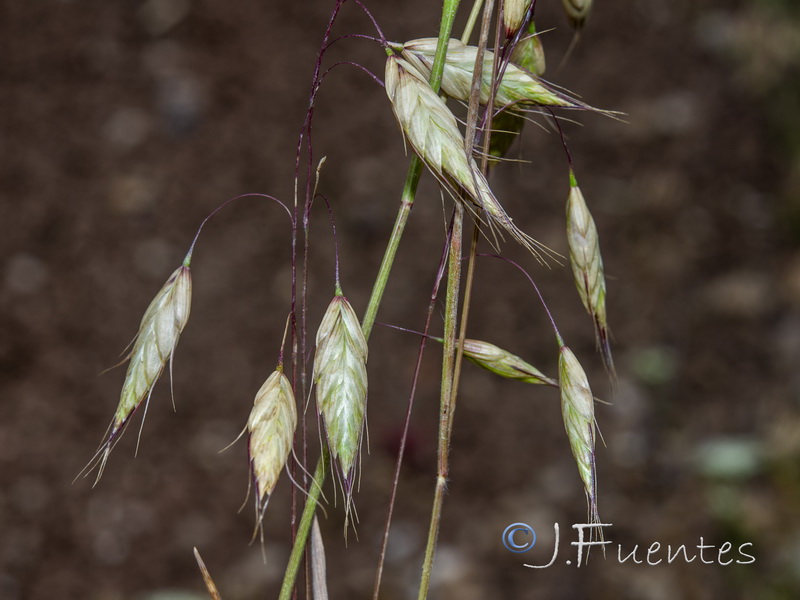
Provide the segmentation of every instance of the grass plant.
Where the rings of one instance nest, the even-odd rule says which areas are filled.
[[[495,344],[467,337],[472,287],[481,244],[490,244],[495,252],[502,253],[504,234],[528,249],[540,263],[558,262],[558,257],[515,224],[492,189],[490,172],[518,136],[527,119],[537,116],[555,131],[561,132],[555,112],[561,109],[595,110],[541,79],[545,63],[542,43],[534,23],[536,0],[474,0],[461,40],[450,37],[460,1],[443,0],[439,37],[390,43],[362,0],[333,0],[333,9],[314,65],[307,115],[298,140],[295,168],[295,198],[288,205],[292,230],[292,291],[286,339],[280,345],[280,361],[258,392],[246,426],[258,525],[264,517],[267,503],[285,468],[296,474],[300,468],[307,476],[295,478],[294,503],[304,498],[306,503],[293,531],[293,545],[278,598],[288,600],[298,591],[298,577],[305,556],[311,556],[308,573],[317,597],[326,597],[324,545],[318,527],[312,528],[328,474],[337,473],[346,516],[354,516],[357,471],[366,430],[368,341],[414,204],[420,176],[426,169],[440,184],[451,213],[429,307],[404,428],[407,433],[419,371],[428,338],[442,343],[438,452],[430,523],[418,593],[420,600],[428,598],[450,468],[450,450],[463,357],[498,376],[559,389],[568,441],[586,492],[591,520],[599,522],[596,473],[594,400],[585,371],[553,325],[559,362],[558,379],[550,378],[524,360]],[[321,161],[315,160],[311,137],[315,103],[327,71],[326,55],[338,17],[345,5],[366,12],[375,27],[377,51],[386,53],[385,80],[374,79],[386,88],[388,119],[393,114],[410,156],[395,222],[361,322],[340,288],[337,248],[335,295],[316,331],[313,364],[309,364],[308,305],[321,302],[309,295],[310,230],[308,217],[321,198],[327,204],[332,227],[338,200],[321,194]],[[134,342],[121,399],[108,436],[88,467],[101,475],[114,444],[138,407],[147,404],[188,320],[191,298],[190,251],[185,262],[175,271],[147,309]],[[609,372],[613,374],[606,313],[606,288],[597,230],[575,178],[573,164],[566,150],[570,187],[565,225],[571,266],[580,298],[593,319],[599,348]],[[372,595],[378,598],[406,438],[403,434]],[[309,473],[316,435],[297,423],[312,390],[319,419],[320,452],[316,467]],[[583,25],[592,2],[563,0],[567,15],[577,25]],[[429,333],[442,285],[444,289],[444,314],[441,338]],[[197,554],[211,597],[223,597]],[[459,102],[467,106],[466,122],[460,122],[451,106]],[[549,316],[548,310],[530,274],[526,273]],[[474,28],[479,25],[476,43],[470,46]],[[283,345],[290,349],[284,362]]]

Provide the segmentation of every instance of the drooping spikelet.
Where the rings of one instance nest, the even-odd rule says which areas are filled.
[[[472,339],[464,339],[463,350],[464,357],[477,365],[502,377],[516,380],[527,383],[549,385],[558,388],[558,382],[542,373],[536,368],[517,356],[491,343]],[[435,338],[442,343],[440,338]]]
[[[593,4],[593,0],[562,0],[562,4],[565,12],[570,22],[575,29],[581,29],[587,20]]]
[[[533,106],[546,106],[599,111],[554,89],[538,77],[510,62],[505,68],[502,79],[497,87],[494,100],[494,107],[518,110]],[[478,48],[474,46],[468,46],[455,39],[450,39],[442,78],[442,90],[453,98],[466,102],[469,98]],[[435,53],[437,40],[433,38],[422,38],[403,43],[402,55],[426,77],[430,75]],[[488,50],[484,53],[480,102],[485,105],[488,101],[491,88],[494,54]]]
[[[404,136],[414,151],[438,180],[452,189],[456,187],[464,190],[474,204],[486,211],[491,224],[506,230],[517,241],[539,258],[538,248],[547,250],[516,226],[495,197],[486,179],[471,156],[467,154],[464,140],[454,116],[445,103],[432,89],[423,75],[408,61],[392,54],[387,60],[386,67],[385,86],[393,111]]]
[[[356,314],[345,297],[338,290],[322,320],[316,336],[316,350],[313,375],[315,384],[318,410],[322,417],[332,457],[339,463],[346,496],[350,497],[353,479],[352,474],[360,446],[364,424],[368,383],[366,366],[368,355],[368,346]]]
[[[559,382],[561,395],[562,416],[572,452],[587,495],[590,517],[593,522],[599,522],[597,506],[597,488],[595,458],[595,445],[596,425],[594,413],[594,400],[586,374],[572,351],[562,344],[559,353]]]
[[[256,394],[253,407],[247,422],[249,456],[256,486],[256,509],[260,519],[264,507],[277,482],[279,476],[289,457],[297,424],[297,413],[295,399],[291,384],[283,372],[282,366],[277,368],[267,379]]]
[[[99,461],[98,480],[101,476],[110,451],[127,424],[131,415],[143,403],[148,401],[155,385],[168,361],[172,358],[180,336],[188,320],[191,306],[192,282],[188,256],[183,265],[174,271],[147,308],[143,317],[131,351],[128,357],[129,363],[118,406],[110,427],[108,438],[101,446],[96,457]],[[96,464],[93,459],[89,466]]]
[[[513,37],[516,33],[523,25],[528,11],[533,0],[503,0],[503,21],[506,37],[509,38]]]
[[[570,172],[570,191],[567,202],[567,232],[570,260],[576,286],[584,307],[593,318],[597,345],[603,359],[606,369],[613,379],[616,375],[611,353],[606,311],[606,286],[597,230],[594,221],[574,176]]]

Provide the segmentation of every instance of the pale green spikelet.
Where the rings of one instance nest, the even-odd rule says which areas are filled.
[[[517,110],[538,106],[557,107],[605,112],[591,107],[551,87],[538,77],[510,62],[505,68],[502,79],[496,89],[494,100],[494,107],[500,109],[505,108]],[[478,48],[474,46],[468,46],[455,39],[450,39],[443,73],[442,90],[450,96],[465,102],[469,100]],[[408,41],[402,45],[402,55],[426,77],[430,75],[437,41],[434,37]],[[484,55],[480,103],[485,105],[488,101],[492,82],[493,53],[487,50]]]
[[[256,509],[260,519],[262,509],[276,485],[280,474],[289,457],[297,424],[297,412],[295,398],[290,382],[279,366],[267,379],[256,394],[253,407],[247,422],[249,456],[256,487]]]
[[[479,366],[503,377],[533,384],[543,384],[558,387],[558,382],[546,376],[537,369],[519,357],[495,345],[479,340],[465,339],[463,346],[464,356]]]
[[[593,4],[593,0],[562,0],[562,6],[570,22],[575,29],[581,29],[587,20]]]
[[[385,86],[394,113],[405,139],[436,178],[450,189],[457,188],[463,189],[475,205],[487,212],[490,225],[500,227],[541,260],[539,250],[549,251],[515,226],[495,196],[473,158],[467,154],[464,140],[455,118],[442,99],[433,91],[428,82],[415,66],[403,58],[393,55],[388,57],[386,65]]]
[[[599,522],[597,506],[597,491],[595,451],[596,423],[594,413],[594,400],[586,374],[572,351],[562,344],[559,351],[559,383],[561,395],[562,416],[570,445],[588,500],[590,517],[593,522]]]
[[[582,302],[587,311],[593,317],[597,345],[603,359],[604,365],[610,376],[615,380],[615,370],[611,352],[606,310],[606,286],[597,230],[595,223],[573,174],[570,173],[570,190],[567,202],[567,232],[570,260],[576,286]]]
[[[526,36],[521,39],[516,45],[511,56],[511,62],[539,77],[543,76],[546,69],[546,62],[544,50],[540,35],[536,33],[536,28],[533,20],[528,27]]]
[[[188,256],[183,265],[175,270],[151,302],[144,314],[131,351],[127,358],[129,363],[118,406],[109,429],[108,436],[87,468],[99,463],[97,479],[99,481],[111,449],[125,428],[132,414],[143,403],[147,403],[155,385],[166,365],[172,358],[180,336],[187,323],[191,308],[192,280]]]
[[[464,339],[463,346],[463,356],[480,367],[505,378],[512,379],[526,383],[547,385],[558,387],[557,381],[545,375],[539,370],[519,357],[493,344],[484,341],[472,339]],[[443,343],[442,338],[433,338],[438,342]]]
[[[346,495],[349,499],[352,490],[353,472],[361,442],[364,426],[368,383],[366,366],[368,355],[368,346],[356,314],[347,299],[338,290],[324,316],[317,332],[313,375],[315,384],[318,410],[322,417],[332,458],[338,461]]]
[[[527,14],[533,0],[503,0],[503,22],[506,38],[512,38],[523,25]]]

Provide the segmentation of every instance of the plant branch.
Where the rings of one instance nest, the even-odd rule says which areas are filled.
[[[418,157],[414,156],[410,163],[401,199],[401,204],[392,234],[383,258],[380,270],[375,282],[362,325],[364,336],[368,339],[373,327],[377,312],[386,287],[395,255],[414,201],[423,165]],[[315,470],[315,479],[317,483],[309,493],[295,538],[291,556],[284,577],[279,600],[288,600],[294,587],[303,551],[307,541],[319,495],[319,488],[324,480],[324,462],[327,451],[323,446],[323,454],[320,458]],[[436,92],[440,88],[447,47],[460,0],[444,0],[439,35],[439,41],[431,75],[431,86]],[[315,74],[315,82],[319,69],[318,65]],[[326,40],[330,30],[330,25],[326,35]]]
[[[464,208],[462,199],[456,206],[448,259],[448,274],[445,306],[444,341],[440,403],[439,439],[437,455],[438,464],[435,491],[419,591],[418,600],[423,600],[427,598],[440,527],[443,503],[449,474],[449,454],[461,361],[463,354],[463,339],[465,334],[466,320],[462,321],[461,334],[457,344],[458,309],[461,274]],[[486,46],[494,1],[489,0],[485,3],[480,40],[475,65],[471,90],[464,150],[470,157],[476,136],[476,128],[482,76],[483,56]],[[470,272],[475,267],[472,259]],[[468,294],[464,303],[469,301]],[[473,243],[472,252],[476,249]]]
[[[449,450],[452,416],[455,407],[453,394],[454,382],[454,367],[456,352],[456,331],[458,316],[459,288],[460,284],[464,209],[461,203],[457,202],[455,208],[452,233],[448,253],[447,287],[445,304],[444,341],[441,388],[440,393],[440,416],[437,458],[437,476],[431,518],[422,570],[418,600],[426,600],[429,588],[434,556],[436,550],[441,519],[443,501],[449,472]]]
[[[452,231],[452,220],[451,220],[431,293],[427,311],[425,324],[420,342],[409,398],[407,405],[402,434],[396,462],[386,519],[373,592],[373,600],[378,600],[393,511],[399,482],[400,472],[404,456],[411,416],[416,393],[417,385],[422,365],[422,361],[430,327],[441,283],[445,270]]]
[[[422,161],[415,155],[411,160],[408,170],[401,199],[401,206],[398,212],[393,231],[383,258],[362,323],[363,334],[368,338],[374,324],[378,308],[382,299],[399,243],[412,208],[422,170]],[[436,53],[431,71],[430,85],[436,93],[440,89],[448,43],[459,2],[461,0],[444,0]]]

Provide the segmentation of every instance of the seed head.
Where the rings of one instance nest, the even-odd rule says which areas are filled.
[[[567,202],[567,235],[570,254],[570,260],[577,289],[582,302],[587,311],[593,317],[597,345],[602,355],[605,367],[613,379],[615,371],[610,348],[606,309],[606,286],[597,230],[591,214],[572,173],[570,191]]]
[[[118,406],[110,427],[108,438],[101,446],[96,457],[99,461],[98,481],[101,477],[109,453],[126,426],[132,413],[144,402],[148,401],[155,385],[166,365],[172,358],[180,336],[188,320],[191,306],[192,282],[188,259],[183,265],[175,270],[151,302],[142,318],[138,332],[133,342],[133,347],[127,358],[129,363]],[[93,458],[89,466],[97,464]]]
[[[271,494],[291,452],[294,433],[297,425],[297,414],[294,394],[290,383],[280,366],[267,379],[256,394],[253,407],[247,422],[249,456],[256,484],[257,510],[264,504],[265,498]]]
[[[546,376],[537,369],[519,357],[495,345],[482,341],[465,338],[463,346],[464,356],[477,365],[502,377],[534,384],[543,384],[558,387],[558,382]]]
[[[562,4],[565,12],[570,22],[575,29],[581,29],[587,20],[593,4],[593,0],[562,0]]]
[[[180,336],[190,316],[192,284],[191,273],[188,266],[180,266],[170,277],[152,301],[142,318],[129,360],[129,365],[111,431],[112,436],[122,427],[130,415],[152,391],[168,360],[172,358]]]
[[[597,489],[595,459],[595,442],[596,424],[594,414],[594,401],[585,372],[572,351],[567,346],[561,346],[559,357],[559,382],[561,393],[562,416],[572,452],[578,468],[588,499],[591,518],[599,522],[597,507]]]
[[[519,66],[509,63],[506,67],[501,81],[496,90],[494,101],[495,109],[507,108],[518,110],[533,106],[547,106],[589,110],[597,110],[552,88],[542,80]],[[468,46],[455,39],[450,39],[442,78],[442,90],[450,96],[465,102],[469,100],[478,47]],[[402,47],[402,55],[427,78],[430,74],[435,54],[437,40],[433,38],[423,38],[404,43]],[[488,101],[492,82],[493,53],[487,50],[484,54],[480,103],[485,105]]]
[[[503,0],[503,22],[505,29],[506,38],[512,38],[523,25],[526,16],[532,2],[532,0]]]
[[[490,225],[505,229],[514,239],[527,248],[538,258],[540,254],[537,248],[547,250],[513,224],[512,220],[505,211],[491,190],[487,181],[475,162],[466,152],[464,139],[458,127],[455,117],[440,97],[434,92],[425,78],[413,64],[405,59],[394,55],[387,58],[385,82],[386,92],[391,102],[393,111],[404,136],[414,151],[438,180],[450,190],[457,188],[464,190],[474,204],[487,212]]]
[[[544,49],[540,37],[536,32],[535,24],[531,22],[528,28],[527,35],[520,40],[515,47],[511,57],[511,62],[530,72],[532,74],[541,77],[544,73],[546,69],[546,63]]]
[[[338,292],[326,311],[316,337],[316,350],[313,373],[316,386],[317,405],[323,421],[332,458],[338,460],[347,497],[351,494],[352,472],[360,445],[363,430],[368,386],[366,365],[368,354],[367,343],[356,315],[347,299]]]

